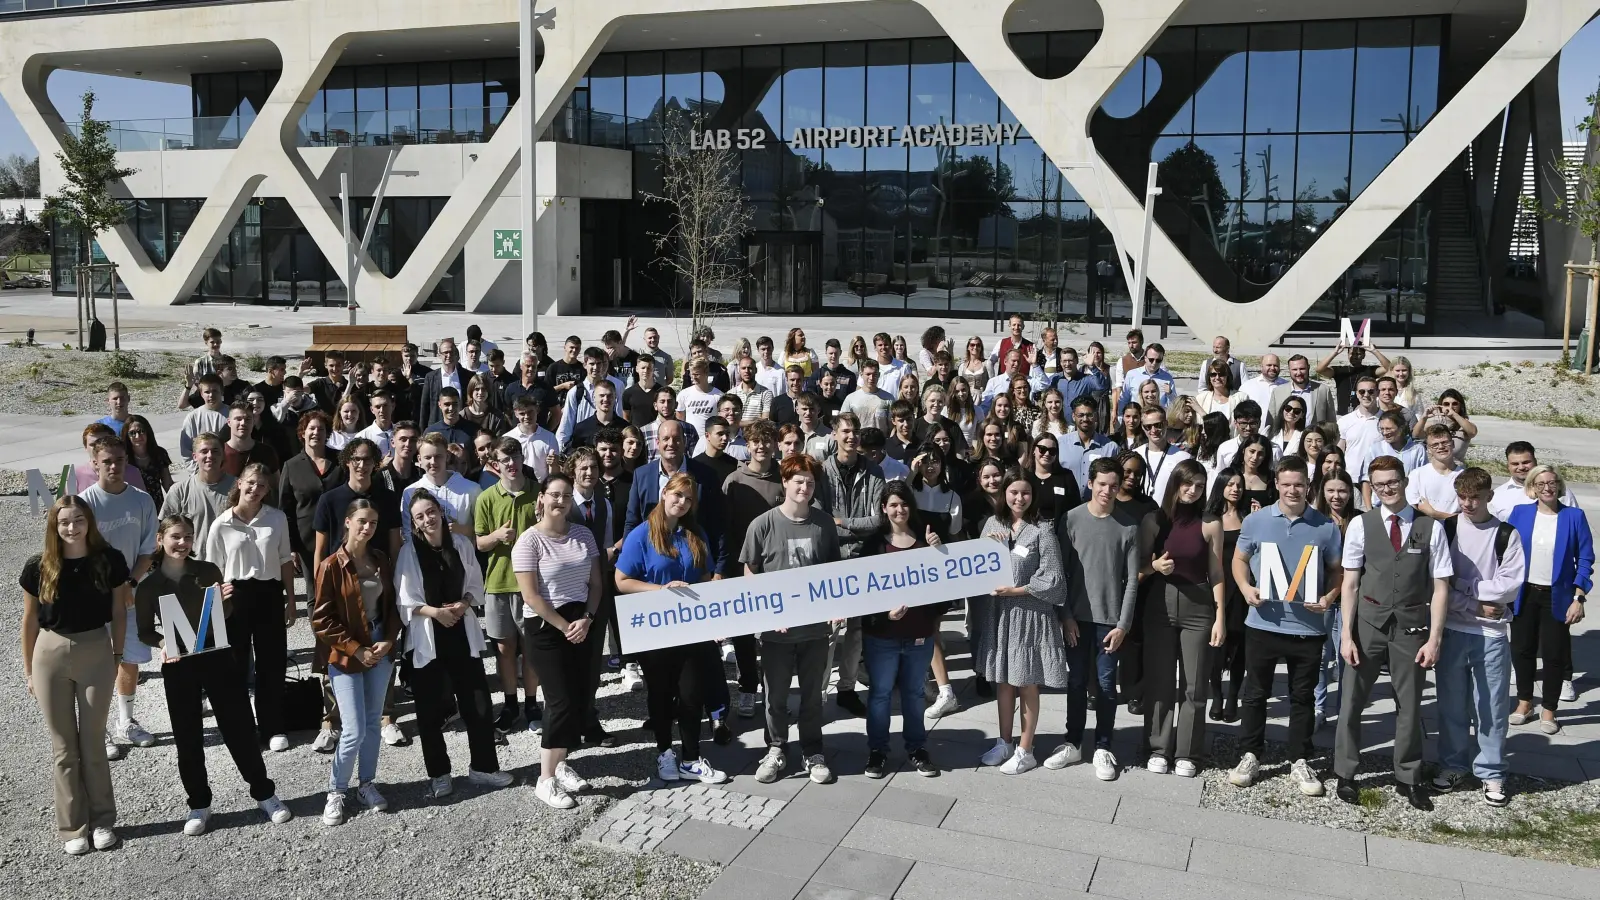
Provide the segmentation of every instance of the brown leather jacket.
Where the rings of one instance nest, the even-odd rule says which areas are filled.
[[[367,622],[356,566],[342,545],[317,567],[314,603],[310,616],[312,628],[317,639],[316,652],[318,664],[331,663],[346,672],[359,672],[368,668],[355,657],[358,651],[374,644]],[[379,606],[379,618],[386,638],[395,642],[396,648],[390,654],[391,659],[401,645],[401,620],[397,605],[392,565],[386,554],[373,546],[367,551],[378,566],[383,591]]]

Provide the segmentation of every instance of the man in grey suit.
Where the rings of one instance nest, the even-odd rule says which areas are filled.
[[[1302,354],[1297,354],[1289,358],[1289,382],[1273,389],[1269,408],[1263,411],[1264,419],[1275,423],[1277,412],[1289,396],[1300,395],[1307,404],[1307,426],[1337,421],[1337,403],[1332,385],[1310,379],[1310,366],[1308,358]]]
[[[1421,708],[1428,670],[1437,662],[1447,616],[1453,561],[1442,525],[1412,508],[1405,499],[1405,472],[1400,459],[1386,456],[1372,461],[1368,476],[1375,507],[1352,522],[1346,533],[1342,563],[1345,573],[1342,588],[1341,654],[1347,666],[1340,687],[1340,708],[1335,747],[1336,794],[1341,800],[1358,806],[1360,799],[1355,780],[1362,748],[1361,717],[1382,667],[1387,664],[1397,707],[1393,760],[1397,791],[1415,810],[1432,810],[1428,785],[1422,780],[1423,732]]]

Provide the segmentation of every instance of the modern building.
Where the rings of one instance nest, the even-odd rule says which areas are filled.
[[[438,308],[510,313],[521,308],[520,248],[537,255],[535,303],[543,316],[674,305],[687,291],[659,261],[658,241],[675,223],[663,159],[723,160],[742,191],[750,221],[738,242],[739,277],[715,296],[768,313],[855,310],[989,315],[995,310],[1053,308],[1067,315],[1127,314],[1129,286],[1140,260],[1155,294],[1192,327],[1262,344],[1294,326],[1356,316],[1440,331],[1511,304],[1559,326],[1559,280],[1574,240],[1560,224],[1537,222],[1539,259],[1518,265],[1530,226],[1515,215],[1530,160],[1549,159],[1563,144],[1556,74],[1562,47],[1600,8],[1600,0],[834,0],[619,0],[558,4],[555,28],[543,32],[534,107],[539,121],[537,233],[521,241],[519,124],[528,104],[518,73],[518,0],[232,0],[0,0],[0,90],[46,157],[46,191],[61,179],[50,155],[77,112],[51,106],[44,86],[53,70],[89,71],[189,85],[193,108],[171,120],[114,123],[112,135],[127,166],[128,225],[97,242],[137,302],[345,303],[341,176],[349,178],[355,232],[378,216],[355,282],[359,305],[388,313]],[[77,237],[58,233],[56,287],[70,292]],[[1147,169],[1158,167],[1145,254]]]

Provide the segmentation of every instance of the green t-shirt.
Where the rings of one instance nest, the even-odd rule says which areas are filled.
[[[489,593],[517,593],[519,588],[512,564],[511,556],[516,537],[535,524],[538,492],[536,483],[527,480],[523,491],[515,495],[510,493],[498,482],[481,492],[475,503],[473,517],[476,535],[483,536],[496,531],[508,521],[512,522],[515,533],[511,542],[501,544],[488,551],[484,577],[485,591]]]

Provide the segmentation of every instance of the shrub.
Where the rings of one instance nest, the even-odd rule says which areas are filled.
[[[125,379],[134,377],[138,371],[138,357],[133,353],[119,350],[112,353],[105,361],[104,368],[106,376],[115,379]]]

